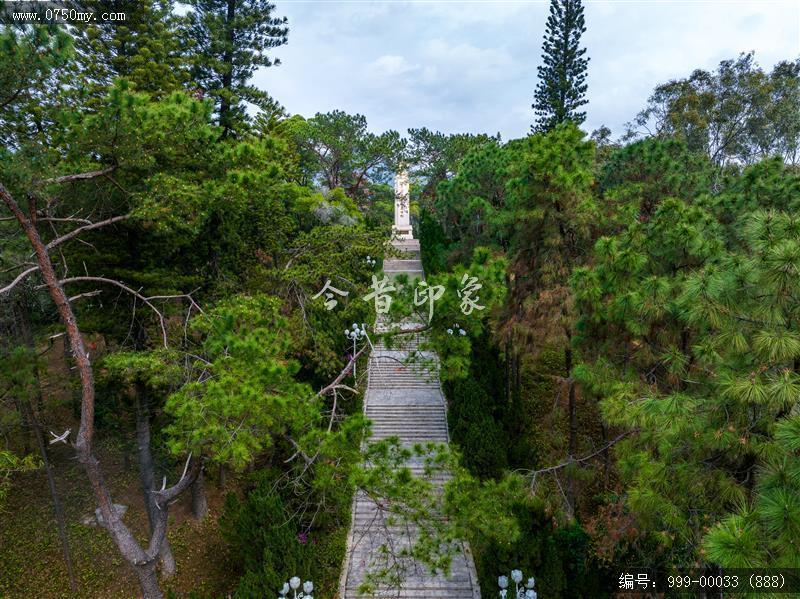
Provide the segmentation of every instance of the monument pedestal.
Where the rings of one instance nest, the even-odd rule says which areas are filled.
[[[392,227],[393,237],[397,239],[408,240],[414,239],[411,224],[404,226],[398,226],[396,225]]]
[[[409,196],[409,180],[407,171],[403,169],[396,175],[394,186],[395,195],[394,218],[394,224],[392,229],[394,239],[407,240],[413,240],[413,231],[410,223]]]

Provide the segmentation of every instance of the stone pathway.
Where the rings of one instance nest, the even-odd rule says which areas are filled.
[[[430,441],[445,443],[449,441],[445,402],[437,373],[420,364],[401,364],[411,352],[416,351],[420,340],[418,335],[410,335],[389,349],[382,343],[377,344],[370,358],[369,379],[364,401],[366,415],[372,421],[373,439],[378,440],[396,435],[404,445]],[[340,598],[355,599],[360,597],[357,590],[365,575],[380,559],[379,548],[385,544],[396,549],[409,545],[413,533],[400,526],[387,526],[384,514],[373,501],[362,494],[355,497],[346,559],[340,586]],[[404,578],[400,587],[379,588],[375,596],[402,599],[480,599],[480,593],[472,557],[465,543],[462,551],[453,560],[449,578],[441,574],[431,575],[427,568],[410,560],[404,564]],[[407,258],[385,260],[384,271],[387,275],[408,274],[409,278],[424,277],[417,240],[401,240],[392,244],[407,254]],[[423,475],[423,464],[413,459],[409,466],[416,477]],[[437,476],[431,481],[441,487],[448,478],[446,474]],[[378,321],[377,330],[388,330],[393,324]],[[404,328],[414,328],[418,323],[410,322],[399,325]],[[433,353],[425,352],[426,357],[436,359]]]

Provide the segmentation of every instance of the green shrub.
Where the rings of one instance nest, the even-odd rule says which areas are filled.
[[[307,546],[302,543],[296,523],[287,512],[283,501],[279,495],[273,491],[273,480],[265,473],[259,473],[255,486],[241,499],[232,493],[227,496],[221,521],[222,534],[230,545],[234,563],[240,564],[243,575],[235,593],[237,597],[273,596],[287,579],[294,575],[309,576],[309,558]]]
[[[606,597],[613,574],[602,569],[593,560],[587,533],[576,523],[563,528],[556,528],[552,519],[546,514],[540,501],[529,497],[512,507],[522,533],[514,543],[481,538],[470,538],[483,596],[496,596],[498,592],[497,577],[503,574],[508,575],[512,569],[520,569],[526,579],[532,576],[536,581],[536,590],[542,599],[553,597]]]
[[[482,478],[498,478],[507,465],[506,454],[506,443],[502,428],[494,418],[491,398],[479,383],[470,378],[455,381],[447,385],[448,407],[448,421],[452,440],[461,447],[464,465],[474,474]]]
[[[549,347],[539,352],[536,356],[526,355],[522,357],[520,367],[520,387],[518,393],[513,393],[508,406],[504,413],[504,427],[510,440],[508,460],[511,468],[530,468],[535,465],[544,466],[539,460],[548,460],[549,445],[556,437],[566,439],[569,431],[553,428],[567,424],[566,414],[553,421],[554,400],[558,395],[556,384],[557,377],[563,376],[563,353],[560,349]]]
[[[234,494],[227,495],[221,520],[222,534],[229,544],[233,562],[239,565],[241,577],[234,596],[243,598],[277,596],[277,590],[292,576],[299,576],[303,580],[313,580],[315,587],[315,595],[322,597],[333,597],[338,587],[339,576],[345,552],[349,521],[348,514],[342,513],[337,520],[344,523],[306,531],[301,529],[297,519],[292,516],[296,511],[275,489],[274,475],[268,472],[260,472],[255,475],[255,484],[241,499]]]
[[[421,254],[421,258],[425,272],[430,275],[447,270],[447,257],[449,244],[443,229],[439,221],[426,210],[421,208],[420,212],[419,223]]]

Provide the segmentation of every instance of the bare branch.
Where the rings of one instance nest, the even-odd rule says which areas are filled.
[[[537,470],[523,471],[526,476],[532,477],[532,485],[539,474],[549,473],[553,473],[572,464],[579,464],[587,461],[602,453],[626,437],[637,432],[640,429],[632,429],[621,434],[616,437],[597,450],[585,456],[578,458],[570,458],[556,465]]]
[[[4,274],[13,271],[27,267],[36,265],[32,262],[22,262],[9,267],[2,270],[0,270],[0,274]]]
[[[156,313],[159,319],[160,329],[161,327],[164,347],[167,347],[167,333],[162,312],[151,303],[148,298],[144,296],[135,290],[116,280],[103,277],[80,276],[60,280],[59,284],[63,286],[69,283],[78,282],[94,282],[110,284],[118,287],[142,301]],[[179,298],[184,296],[175,296]]]
[[[122,215],[93,223],[77,228],[72,231],[53,240],[45,246],[49,250],[56,246],[76,237],[82,233],[91,230],[99,228],[118,222],[128,219],[131,215]]]
[[[338,399],[338,395],[336,387],[334,387],[333,392],[333,404],[330,418],[327,431],[330,433],[332,429],[336,416],[337,407]]]
[[[72,217],[56,217],[42,216],[37,219],[42,222],[75,222],[85,224],[92,224],[92,220],[80,218]]]
[[[355,355],[351,357],[347,364],[334,381],[322,389],[317,394],[318,397],[326,395],[336,388],[338,388],[341,382],[350,371],[355,362],[362,353],[370,347],[370,345],[365,344]]]
[[[333,390],[343,389],[349,391],[353,393],[357,393],[357,390],[347,385],[341,384],[333,386]]]
[[[94,291],[82,293],[68,298],[68,302],[73,302],[83,298],[92,297],[99,295],[103,291],[99,290],[92,290]]]
[[[54,438],[48,442],[51,445],[58,442],[62,442],[66,444],[69,444],[68,438],[71,432],[71,428],[67,428],[65,432],[60,435],[58,435],[50,431],[50,435]]]
[[[45,185],[50,184],[60,184],[91,179],[107,175],[116,170],[116,165],[100,170],[62,176],[44,180],[40,183]]]
[[[303,459],[307,466],[311,465],[316,457],[315,455],[313,458],[308,456],[294,439],[288,435],[285,434],[281,436],[286,440],[290,442],[297,452],[285,461],[285,463],[292,461],[299,454]]]
[[[158,317],[161,330],[163,343],[165,348],[168,346],[167,339],[167,334],[164,316],[162,312],[152,303],[152,300],[177,299],[188,299],[191,307],[196,309],[202,313],[203,311],[190,294],[160,295],[147,297],[117,280],[103,277],[89,276],[78,276],[60,280],[59,284],[63,286],[69,283],[80,282],[94,282],[110,284],[118,287],[145,303]],[[93,291],[75,296],[71,299],[95,295],[99,292]]]
[[[26,270],[21,273],[8,285],[6,287],[0,288],[0,295],[7,293],[10,291],[25,278],[30,274],[40,269],[37,265]]]
[[[37,220],[49,222],[78,222],[84,224],[92,224],[91,220],[87,218],[81,218],[78,216],[80,209],[70,215],[61,217],[54,216],[50,213],[42,210],[41,209],[37,215]],[[49,208],[55,200],[52,199],[45,202]]]

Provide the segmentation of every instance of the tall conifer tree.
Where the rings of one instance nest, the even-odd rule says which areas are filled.
[[[537,116],[536,124],[531,128],[535,131],[549,131],[558,124],[570,120],[579,125],[585,120],[586,113],[576,110],[587,102],[585,95],[587,87],[585,83],[589,58],[585,57],[586,49],[579,46],[582,33],[586,30],[581,0],[551,0],[550,10],[542,50],[543,65],[538,67],[539,81],[537,85],[533,107]]]
[[[220,124],[225,138],[247,119],[243,101],[258,105],[270,104],[270,98],[267,93],[249,84],[249,80],[259,66],[268,67],[280,64],[280,60],[271,58],[265,53],[271,49],[287,43],[288,28],[286,18],[273,17],[275,5],[266,0],[191,0],[193,11],[189,14],[191,25],[190,32],[197,46],[194,74],[195,81],[216,100]]]
[[[164,97],[186,85],[189,80],[187,50],[182,35],[183,18],[173,12],[175,0],[140,0],[125,6],[125,21],[91,21],[76,24],[71,32],[74,37],[78,60],[76,64],[78,88],[93,98],[95,104],[105,101],[109,86],[114,78],[121,77],[131,82],[136,91],[145,92],[155,99]],[[119,9],[119,4],[113,0],[83,0],[76,5],[80,10],[113,12]]]

